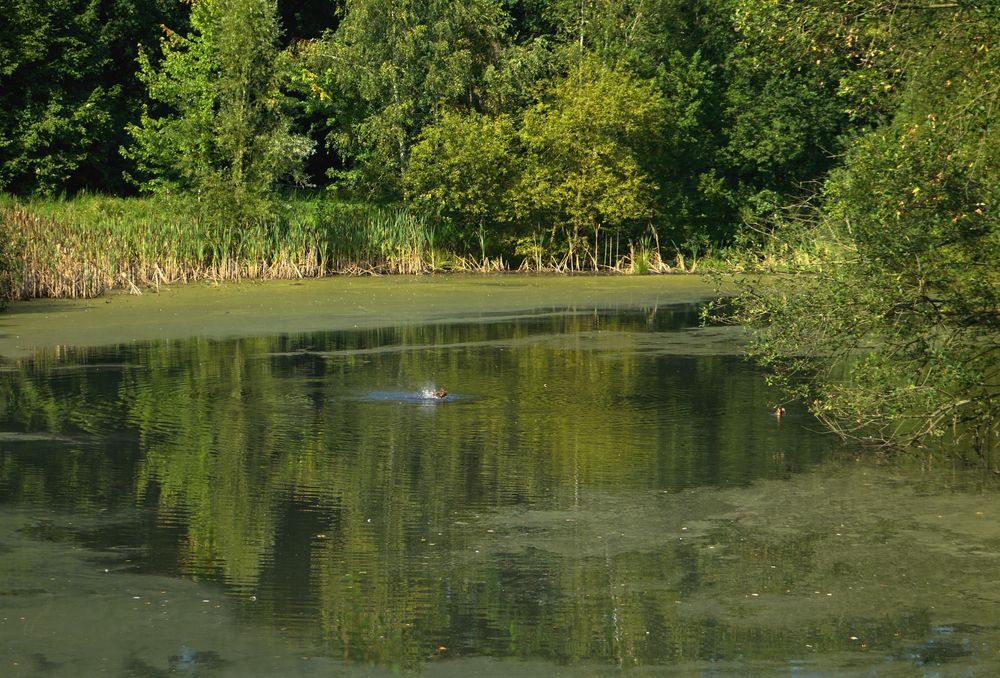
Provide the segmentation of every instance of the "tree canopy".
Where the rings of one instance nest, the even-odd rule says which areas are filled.
[[[757,328],[755,351],[792,393],[806,398],[813,410],[844,435],[890,443],[923,443],[940,436],[971,440],[977,449],[987,451],[997,437],[1000,398],[1000,275],[996,266],[1000,249],[1000,156],[996,112],[1000,103],[1000,60],[995,49],[1000,17],[996,5],[970,3],[968,9],[876,6],[882,10],[877,32],[864,23],[872,41],[862,74],[851,73],[840,86],[856,101],[848,112],[858,117],[892,111],[883,124],[858,134],[841,163],[826,176],[817,204],[798,227],[802,237],[822,246],[803,277],[755,281],[739,297],[737,318]],[[847,36],[855,35],[847,13],[840,18]]]
[[[127,127],[135,142],[123,152],[138,165],[140,186],[148,190],[198,191],[212,204],[223,203],[239,215],[267,209],[269,194],[279,180],[294,176],[311,149],[310,141],[291,132],[291,121],[283,107],[279,78],[278,43],[279,29],[273,0],[198,0],[192,7],[190,36],[182,36],[168,29],[161,41],[163,61],[155,66],[144,52],[139,54],[139,78],[147,85],[152,105],[145,107],[139,123]]]

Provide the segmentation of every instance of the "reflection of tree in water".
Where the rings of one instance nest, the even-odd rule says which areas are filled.
[[[621,665],[731,656],[738,650],[778,656],[805,634],[828,635],[818,628],[767,640],[710,615],[694,622],[680,614],[677,602],[712,582],[721,590],[734,588],[734,574],[686,543],[669,541],[650,527],[647,543],[619,549],[595,543],[604,528],[581,528],[563,552],[546,543],[551,524],[503,534],[485,531],[492,512],[586,511],[594,496],[637,497],[701,486],[732,486],[787,473],[771,456],[776,445],[808,464],[820,454],[817,440],[789,425],[778,430],[766,415],[766,394],[758,376],[731,356],[687,356],[659,351],[651,330],[671,331],[692,323],[691,310],[662,309],[656,312],[559,314],[484,322],[219,341],[193,339],[137,346],[116,351],[86,350],[65,359],[24,363],[4,380],[3,405],[7,426],[79,437],[82,443],[43,458],[11,451],[0,454],[2,496],[8,501],[45,501],[86,507],[148,507],[131,538],[148,547],[146,569],[219,579],[246,606],[247,616],[319,641],[324,652],[358,661],[412,666],[437,653],[551,658],[561,662],[616,659]],[[419,389],[431,381],[467,398],[427,408],[404,402],[373,402],[364,395],[375,390]],[[530,549],[511,548],[511,536],[529,537],[541,535]],[[121,360],[118,368],[86,369],[83,364]],[[612,509],[597,524],[612,528],[620,518]]]
[[[201,651],[185,646],[178,648],[178,653],[167,658],[168,669],[164,670],[150,664],[135,656],[131,656],[125,663],[126,674],[131,677],[156,678],[178,675],[199,676],[218,675],[218,671],[226,668],[228,663],[216,651]]]

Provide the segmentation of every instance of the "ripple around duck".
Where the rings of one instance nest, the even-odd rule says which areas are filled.
[[[449,393],[441,398],[433,395],[434,387],[429,387],[418,391],[369,391],[365,393],[356,395],[350,398],[352,400],[368,402],[400,402],[430,405],[475,400],[474,396],[467,394],[461,394]]]

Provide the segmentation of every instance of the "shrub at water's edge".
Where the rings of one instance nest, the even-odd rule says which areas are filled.
[[[940,445],[943,441],[977,452],[985,465],[997,471],[993,453],[1000,439],[1000,279],[997,267],[1000,239],[1000,138],[995,112],[1000,106],[1000,56],[984,42],[998,24],[995,6],[963,17],[958,13],[912,29],[907,69],[898,85],[901,101],[891,120],[857,138],[844,156],[842,166],[829,173],[812,207],[800,208],[798,229],[784,228],[790,245],[812,242],[813,261],[803,263],[796,276],[747,282],[734,302],[734,319],[754,329],[751,353],[772,370],[777,383],[808,402],[811,410],[829,427],[848,438],[873,441],[891,447]]]

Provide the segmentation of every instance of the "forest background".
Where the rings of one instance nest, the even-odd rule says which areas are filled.
[[[792,273],[746,283],[728,317],[758,329],[752,350],[786,388],[843,434],[919,444],[949,431],[984,454],[996,438],[1000,141],[997,129],[1000,5],[994,0],[319,0],[2,0],[0,7],[0,260],[3,297],[92,296],[110,288],[140,289],[181,280],[320,275],[338,271],[409,272],[445,269],[692,271],[695,267]]]

